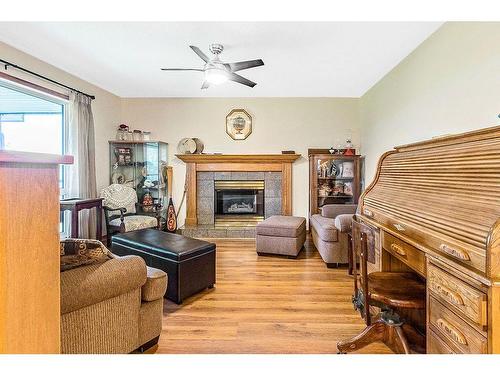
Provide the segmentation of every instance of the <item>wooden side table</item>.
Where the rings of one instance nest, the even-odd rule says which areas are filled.
[[[96,208],[96,239],[102,240],[102,204],[103,198],[86,199],[75,198],[65,199],[60,201],[60,211],[63,212],[67,210],[71,211],[71,238],[79,238],[79,211],[85,209],[89,209]]]

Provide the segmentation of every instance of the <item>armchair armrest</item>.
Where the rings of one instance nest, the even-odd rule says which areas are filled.
[[[147,276],[146,283],[142,286],[141,295],[141,299],[144,301],[154,301],[162,298],[165,294],[167,287],[167,275],[164,271],[151,267],[147,267]]]
[[[112,298],[142,287],[146,281],[146,266],[144,261],[141,257],[135,256],[126,256],[122,257],[116,257],[103,263],[81,267],[60,273],[61,293],[61,314],[68,313]]]
[[[127,209],[123,207],[119,208],[114,208],[114,209],[107,206],[103,206],[103,209],[105,213],[106,223],[107,227],[109,224],[110,218],[109,213],[119,211],[120,213],[120,231],[123,232],[125,231],[125,225],[124,220],[125,214],[127,211]],[[112,220],[113,216],[111,216]]]
[[[353,214],[341,214],[341,215],[336,216],[334,224],[337,229],[341,232],[343,233],[347,233],[351,232],[352,226]]]

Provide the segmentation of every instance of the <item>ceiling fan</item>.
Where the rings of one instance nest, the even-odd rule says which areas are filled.
[[[210,52],[214,55],[211,59],[206,55],[197,47],[191,45],[190,48],[206,63],[202,69],[190,68],[161,68],[161,70],[168,71],[197,71],[204,72],[204,81],[200,89],[207,89],[212,84],[217,85],[230,80],[253,88],[257,84],[249,80],[235,73],[235,72],[264,65],[264,63],[261,59],[237,62],[233,63],[224,63],[219,57],[223,50],[223,45],[219,44],[211,44],[209,48]]]

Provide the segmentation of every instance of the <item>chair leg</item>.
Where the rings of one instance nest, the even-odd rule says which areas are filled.
[[[382,320],[378,320],[377,322],[367,327],[358,335],[351,339],[338,342],[337,347],[339,353],[346,353],[356,351],[372,343],[377,341],[385,343],[390,349],[399,354],[410,354],[411,352],[409,343],[407,337],[406,332],[408,332],[410,337],[416,339],[417,344],[422,337],[412,326],[406,324],[400,325],[394,325],[388,324]],[[420,343],[416,347],[420,349]],[[418,350],[416,352],[422,352],[424,351]]]
[[[401,326],[389,326],[388,337],[386,341],[386,345],[390,347],[395,353],[404,354],[410,354],[410,348],[405,334]]]
[[[401,327],[403,332],[407,339],[413,352],[422,354],[426,354],[426,341],[425,336],[418,332],[412,325],[408,324],[403,324]]]
[[[389,326],[387,326],[383,321],[379,320],[371,325],[367,327],[359,334],[351,339],[340,341],[337,344],[337,348],[340,353],[346,353],[358,350],[374,342],[379,341],[385,341],[388,331]]]

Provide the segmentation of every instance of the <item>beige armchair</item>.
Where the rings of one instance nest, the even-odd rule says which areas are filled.
[[[329,268],[343,264],[347,264],[349,260],[349,242],[348,233],[350,232],[352,217],[356,213],[357,205],[351,204],[344,205],[338,204],[330,204],[322,207],[321,214],[312,215],[310,219],[310,228],[314,245],[318,250],[323,260]]]
[[[167,275],[162,271],[147,267],[143,259],[137,256],[118,257],[107,252],[108,259],[93,261],[94,254],[98,251],[97,246],[104,246],[96,241],[69,240],[61,241],[61,260],[66,248],[76,245],[80,250],[76,252],[70,268],[61,273],[61,353],[83,354],[106,353],[129,353],[137,350],[144,351],[156,344],[162,330],[163,300],[167,285]],[[83,259],[81,267],[74,263],[79,260]],[[83,260],[85,251],[90,255]]]

